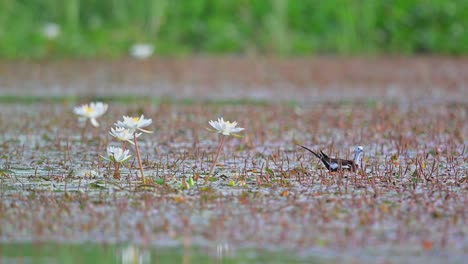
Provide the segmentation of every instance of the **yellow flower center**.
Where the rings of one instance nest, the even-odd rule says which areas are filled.
[[[94,109],[89,106],[85,106],[85,113],[90,114],[94,112]]]
[[[140,120],[140,117],[133,117],[133,119],[136,123],[137,122]]]

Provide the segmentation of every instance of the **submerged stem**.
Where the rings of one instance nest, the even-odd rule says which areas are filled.
[[[137,156],[139,164],[142,179],[142,183],[145,184],[146,184],[146,179],[144,175],[144,171],[142,163],[141,158],[137,141],[137,137],[135,131],[134,133],[134,142]]]
[[[208,174],[208,176],[210,176],[215,168],[220,154],[225,142],[226,136],[222,135],[221,138],[220,142],[215,159]]]
[[[114,178],[116,179],[120,179],[120,169],[121,163],[119,162],[114,162]],[[123,141],[122,144],[122,151],[125,151],[126,143],[126,141]]]
[[[120,163],[118,162],[114,162],[114,179],[120,179]]]

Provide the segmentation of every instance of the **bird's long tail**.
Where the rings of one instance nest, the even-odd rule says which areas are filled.
[[[322,155],[320,155],[308,148],[302,145],[297,145],[307,150],[313,154],[318,158],[321,160],[323,158]]]

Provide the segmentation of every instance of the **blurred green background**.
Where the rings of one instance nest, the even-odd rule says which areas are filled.
[[[335,54],[342,55],[365,54],[415,54],[426,53],[449,54],[465,54],[468,50],[468,0],[180,0],[0,0],[0,58],[86,57],[115,57],[128,56],[130,48],[137,43],[147,43],[153,45],[157,55],[230,54],[259,54],[288,56],[316,54]],[[47,36],[44,31],[52,29],[52,34]]]

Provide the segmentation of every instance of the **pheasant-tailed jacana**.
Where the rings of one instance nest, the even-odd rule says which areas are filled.
[[[331,172],[335,172],[345,170],[351,171],[352,172],[356,172],[359,166],[363,151],[363,147],[359,146],[356,148],[354,160],[350,160],[334,158],[331,158],[322,151],[319,152],[321,153],[317,153],[306,147],[301,145],[298,146],[300,146],[313,154],[322,161],[326,168]]]

